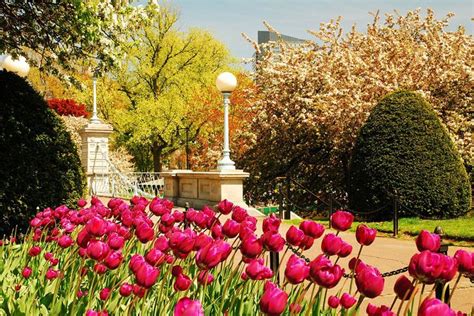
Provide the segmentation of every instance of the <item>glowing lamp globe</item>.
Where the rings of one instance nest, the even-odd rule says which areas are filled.
[[[235,76],[232,73],[228,72],[224,72],[220,74],[219,74],[216,80],[216,85],[219,90],[220,91],[224,93],[225,92],[229,92],[227,93],[234,91],[237,85],[237,80]]]
[[[22,77],[26,77],[29,72],[30,68],[24,57],[20,56],[18,60],[13,60],[11,56],[9,55],[3,57],[2,68],[3,68],[8,71],[13,72]]]

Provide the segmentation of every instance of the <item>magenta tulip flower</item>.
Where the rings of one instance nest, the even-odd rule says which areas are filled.
[[[221,262],[227,259],[230,254],[232,250],[231,245],[226,242],[222,240],[217,240],[212,242],[198,250],[196,257],[196,262],[199,268],[206,270],[208,270],[216,266]]]
[[[264,261],[262,257],[258,259],[254,259],[250,261],[250,262],[247,266],[245,271],[248,277],[254,280],[259,280],[268,279],[272,277],[273,277],[273,273],[271,269],[264,265]]]
[[[267,281],[264,287],[264,292],[260,300],[260,308],[262,312],[269,315],[273,315],[277,316],[282,314],[285,310],[288,299],[288,294],[282,290],[277,287],[273,282]]]
[[[299,247],[301,243],[305,237],[305,233],[303,231],[292,225],[288,230],[286,234],[286,241],[293,246],[298,247]]]
[[[378,269],[369,265],[365,265],[365,266],[359,269],[358,270],[355,276],[355,281],[358,289],[360,293],[369,298],[374,298],[378,296],[382,293],[384,286],[384,279]]]
[[[339,231],[345,231],[349,229],[353,223],[354,217],[350,212],[340,210],[338,211],[337,211],[333,214],[332,215],[330,219],[331,223],[331,226],[335,229]]]
[[[111,290],[109,288],[105,288],[101,290],[99,294],[99,298],[104,301],[108,299],[110,296]]]
[[[236,206],[233,208],[232,215],[232,219],[237,222],[240,223],[242,223],[248,216],[248,214],[246,210],[238,206]]]
[[[240,224],[237,222],[231,219],[227,219],[227,220],[222,227],[222,232],[226,237],[231,238],[237,237],[240,231]]]
[[[421,252],[425,250],[430,250],[428,251],[436,252],[439,250],[440,246],[440,236],[437,234],[431,233],[426,230],[422,230],[418,236],[416,240],[416,245],[419,251]]]
[[[123,283],[120,287],[119,292],[121,296],[126,297],[130,296],[132,293],[133,289],[133,285],[132,285],[128,283]]]
[[[91,258],[95,260],[100,261],[104,259],[108,254],[110,249],[108,245],[104,242],[99,240],[94,240],[90,242],[89,243],[87,247],[87,255]]]
[[[261,239],[265,248],[266,249],[270,251],[279,252],[284,248],[285,242],[284,238],[278,233],[277,233],[273,231],[267,231],[262,235]]]
[[[262,228],[264,233],[270,232],[277,233],[278,233],[279,227],[281,223],[281,219],[277,218],[273,212],[270,216],[266,217],[263,221]]]
[[[225,199],[218,203],[217,207],[219,212],[225,215],[229,214],[232,210],[234,206],[233,203],[232,203],[226,199]]]
[[[87,223],[85,227],[87,231],[89,234],[97,237],[101,237],[105,234],[107,229],[107,225],[106,221],[99,217],[95,216],[90,219]]]
[[[78,207],[82,208],[86,206],[87,205],[87,201],[84,199],[82,198],[78,200],[77,203]]]
[[[32,272],[32,269],[29,267],[25,267],[22,271],[22,276],[26,279],[27,279],[31,276]]]
[[[326,288],[331,288],[335,287],[342,277],[344,273],[344,269],[342,269],[339,265],[331,263],[333,262],[322,254],[309,263],[310,269],[310,279],[315,282],[319,285]]]
[[[60,247],[63,248],[67,248],[71,246],[74,242],[72,238],[68,235],[61,235],[63,236],[59,237],[57,242]]]
[[[343,245],[343,240],[338,236],[332,233],[328,233],[330,234],[325,235],[322,241],[321,246],[322,250],[325,254],[329,256],[336,255],[340,252]]]
[[[177,291],[186,291],[191,286],[192,282],[192,281],[189,277],[182,273],[181,273],[177,275],[174,285],[174,289]]]
[[[437,315],[448,316],[456,316],[456,312],[452,310],[449,306],[438,299],[434,298],[426,298],[420,306],[418,310],[418,315],[421,316],[433,316]]]
[[[28,256],[34,257],[40,254],[41,250],[42,250],[41,247],[37,246],[34,246],[30,248],[28,254],[30,255]]]
[[[299,227],[304,233],[304,234],[313,238],[316,239],[322,236],[325,230],[324,226],[323,225],[310,220],[306,220],[302,222],[301,222],[299,226]]]
[[[404,275],[401,275],[397,280],[394,285],[394,291],[398,298],[402,300],[408,300],[414,288],[411,281]]]
[[[337,296],[333,295],[330,295],[328,299],[328,304],[331,308],[335,309],[339,307],[340,301],[340,300]]]
[[[347,293],[343,293],[340,300],[340,303],[343,308],[348,309],[355,305],[355,304],[357,301],[354,297]]]
[[[372,244],[375,239],[378,230],[370,228],[364,224],[360,224],[357,228],[356,233],[356,238],[359,244],[366,246],[368,246]]]
[[[256,236],[252,234],[253,235],[248,235],[242,242],[240,248],[241,252],[245,257],[250,258],[255,258],[259,256],[262,253],[263,249],[263,245],[262,240],[257,238]]]
[[[123,256],[121,252],[122,251],[113,251],[108,254],[108,256],[104,259],[104,263],[109,269],[113,270],[119,267],[123,260]]]
[[[378,307],[370,303],[369,303],[366,309],[367,315],[370,316],[393,316],[397,315],[395,313],[391,311],[389,307],[385,305]]]
[[[289,283],[293,284],[297,284],[301,283],[309,276],[309,272],[310,268],[304,259],[301,258],[294,254],[289,258],[285,270],[285,276]]]
[[[137,283],[139,285],[146,288],[149,288],[154,285],[160,273],[160,270],[156,267],[154,267],[145,262],[138,269],[135,274]]]
[[[469,276],[474,276],[474,252],[470,252],[460,249],[458,250],[457,250],[454,256],[458,263],[458,269],[460,273],[463,273],[468,275]]]
[[[457,268],[457,261],[454,259],[444,255],[426,250],[412,256],[409,266],[409,272],[411,276],[426,284],[433,284],[436,280],[441,279],[447,281],[451,280],[455,275]]]
[[[209,271],[203,270],[204,271],[200,271],[198,275],[198,283],[205,286],[210,284],[214,281],[214,277],[213,276]]]
[[[174,309],[174,316],[204,316],[204,310],[199,300],[191,300],[191,299],[187,297],[182,297],[177,303]]]

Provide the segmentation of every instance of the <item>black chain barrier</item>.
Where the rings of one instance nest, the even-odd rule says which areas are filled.
[[[387,277],[394,276],[408,271],[408,266],[402,268],[387,272],[381,274],[383,278]],[[311,260],[305,256],[291,245],[287,243],[287,247],[295,254],[306,261],[308,263],[310,263]],[[344,274],[343,277],[345,278],[349,278],[352,276],[349,274]]]

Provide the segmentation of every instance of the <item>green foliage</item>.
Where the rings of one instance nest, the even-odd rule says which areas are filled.
[[[228,50],[208,32],[196,29],[185,32],[178,31],[176,24],[178,16],[173,10],[162,6],[157,14],[152,17],[152,23],[130,38],[130,45],[126,47],[127,57],[123,60],[122,69],[114,74],[121,89],[130,100],[130,106],[118,112],[114,118],[114,127],[122,136],[117,138],[119,143],[125,144],[130,153],[139,158],[137,162],[140,168],[150,170],[152,166],[141,166],[140,162],[145,163],[153,161],[153,169],[161,172],[162,159],[184,145],[187,131],[188,131],[188,141],[194,141],[207,120],[210,107],[202,101],[202,95],[209,93],[209,87],[213,86],[218,73],[231,61]],[[216,108],[221,104],[215,104]]]
[[[69,134],[63,126],[60,120],[48,107],[46,103],[34,89],[23,79],[9,72],[0,71],[0,125],[0,216],[2,224],[0,228],[0,234],[9,233],[17,224],[21,228],[25,228],[28,223],[28,219],[35,213],[37,207],[57,206],[64,203],[72,203],[82,195],[83,189],[82,171],[78,154]]]
[[[448,134],[431,107],[419,94],[407,91],[398,91],[388,95],[379,102],[362,128],[356,142],[350,168],[349,200],[351,208],[361,211],[371,211],[390,204],[394,193],[399,197],[401,207],[400,212],[402,216],[413,215],[434,218],[451,218],[465,214],[470,207],[471,191],[467,174],[459,154]]]

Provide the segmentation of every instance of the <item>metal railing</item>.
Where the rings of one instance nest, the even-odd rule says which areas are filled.
[[[135,195],[140,195],[148,198],[152,198],[156,196],[162,196],[164,185],[164,179],[156,172],[122,172],[110,161],[105,153],[100,150],[98,145],[96,149],[97,156],[101,159],[106,161],[108,172],[95,172],[89,175],[89,189],[92,195],[108,196],[113,197],[131,198]]]

